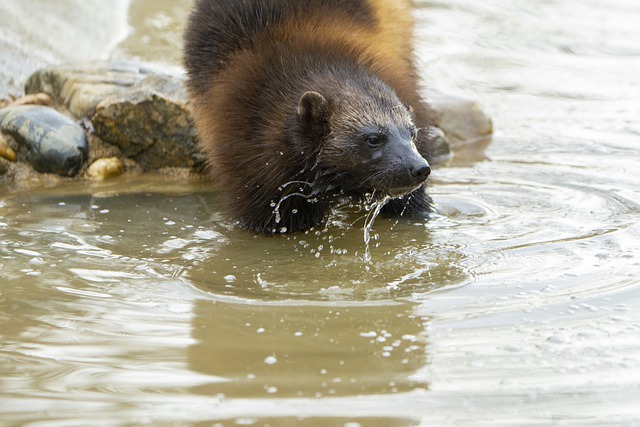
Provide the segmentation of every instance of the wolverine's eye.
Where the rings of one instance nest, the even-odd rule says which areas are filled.
[[[418,129],[415,127],[413,127],[410,129],[411,135],[412,140],[416,140],[418,135]]]
[[[370,134],[365,136],[365,140],[369,147],[374,148],[381,146],[384,141],[384,135],[377,133],[373,134]]]

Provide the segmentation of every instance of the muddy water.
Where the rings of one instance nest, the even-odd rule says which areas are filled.
[[[371,233],[368,263],[363,237],[364,214],[347,211],[334,216],[328,226],[302,235],[259,237],[238,229],[219,209],[206,181],[177,182],[158,176],[124,177],[103,183],[37,183],[21,188],[0,187],[0,336],[0,425],[29,425],[378,426],[517,425],[630,426],[640,425],[640,153],[640,67],[637,18],[640,9],[634,1],[514,2],[420,2],[418,49],[425,86],[477,96],[494,117],[498,132],[486,150],[473,144],[456,147],[456,159],[434,170],[431,191],[440,213],[427,222],[377,218]],[[174,61],[184,9],[159,10],[149,4],[148,15],[132,19],[135,32],[117,50],[115,55],[138,55],[145,43],[154,43],[159,59]],[[144,12],[141,2],[133,2],[130,16]]]

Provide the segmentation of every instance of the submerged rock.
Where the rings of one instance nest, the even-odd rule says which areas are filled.
[[[38,172],[54,173],[66,176],[75,176],[81,168],[87,153],[87,140],[83,130],[80,126],[67,117],[50,108],[39,106],[11,106],[0,110],[0,129],[14,138],[18,144],[18,159],[26,161]]]
[[[181,80],[166,76],[151,76],[139,82],[128,90],[105,99],[98,104],[95,113],[91,119],[96,135],[105,142],[118,146],[126,157],[133,159],[146,170],[153,170],[165,167],[195,167],[200,160],[196,144],[196,134],[187,105],[188,97]]]
[[[123,173],[125,169],[124,165],[120,159],[116,157],[112,157],[110,158],[102,158],[98,159],[91,164],[87,170],[87,175],[93,179],[100,180],[109,178],[117,176]]]

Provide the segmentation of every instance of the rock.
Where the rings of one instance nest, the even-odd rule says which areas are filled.
[[[26,93],[45,92],[52,95],[55,103],[67,109],[78,118],[89,116],[95,135],[107,145],[111,144],[122,150],[122,155],[135,161],[145,170],[155,170],[166,167],[198,167],[203,161],[196,147],[195,132],[187,106],[188,98],[182,80],[171,71],[143,63],[122,61],[74,64],[42,70],[29,77],[25,89]]]
[[[91,164],[87,170],[87,174],[93,179],[100,180],[112,177],[117,176],[123,173],[125,169],[124,165],[120,159],[116,157],[112,157],[110,158],[102,158],[97,160]]]
[[[66,108],[77,118],[91,114],[102,100],[115,94],[123,93],[140,81],[152,75],[167,73],[150,64],[124,61],[106,62],[94,62],[70,64],[51,68],[42,69],[30,76],[25,85],[25,93],[30,94],[41,92],[51,95],[58,104]]]
[[[476,101],[462,97],[450,96],[442,94],[432,94],[429,98],[432,107],[439,117],[438,125],[444,132],[452,147],[489,138],[493,131],[493,127],[491,119],[481,108]]]
[[[130,88],[103,100],[97,105],[95,113],[91,119],[95,133],[104,142],[118,146],[122,151],[123,155],[134,160],[146,170],[155,170],[165,167],[194,167],[200,162],[196,144],[196,134],[187,105],[188,95],[180,79],[160,75],[146,78]]]
[[[0,110],[0,129],[14,138],[19,143],[18,154],[18,159],[26,161],[36,170],[40,172],[48,172],[66,176],[76,175],[82,166],[87,153],[87,140],[82,128],[70,119],[50,108],[39,106],[11,106]]]
[[[15,162],[16,158],[15,152],[14,151],[7,141],[0,134],[0,157],[1,157],[8,160],[12,162]]]

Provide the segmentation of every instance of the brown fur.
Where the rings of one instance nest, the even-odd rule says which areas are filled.
[[[428,211],[430,202],[422,187],[412,190],[427,177],[407,178],[405,169],[414,165],[422,166],[414,153],[416,148],[425,159],[429,159],[429,142],[426,135],[432,121],[428,109],[419,97],[417,80],[412,58],[412,21],[409,1],[373,0],[267,0],[250,2],[234,0],[199,0],[187,30],[185,56],[195,120],[203,149],[208,159],[213,177],[232,214],[245,227],[262,232],[291,231],[307,229],[321,222],[330,208],[346,197],[357,199],[390,196],[397,197],[387,205],[387,211],[417,213]],[[384,137],[385,147],[364,149],[364,141],[371,132]],[[418,135],[410,136],[414,126],[419,129]],[[381,159],[371,160],[375,149]]]

